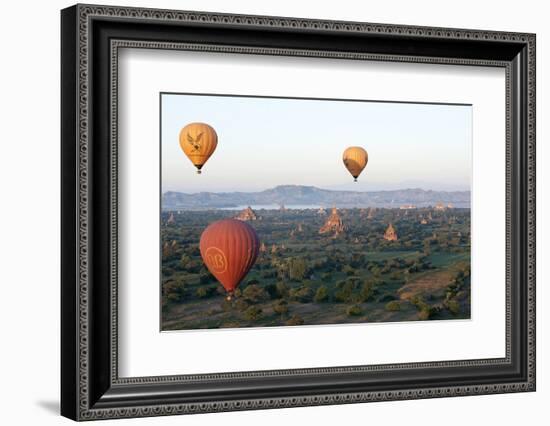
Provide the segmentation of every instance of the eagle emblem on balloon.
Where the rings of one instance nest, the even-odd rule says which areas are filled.
[[[187,134],[187,138],[188,142],[192,145],[194,153],[195,152],[200,151],[201,147],[200,139],[201,140],[203,133],[199,133],[196,138],[194,138],[189,134]]]

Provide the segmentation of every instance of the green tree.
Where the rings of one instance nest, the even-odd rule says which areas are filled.
[[[278,297],[277,288],[276,284],[272,283],[271,283],[264,286],[264,289],[267,293],[271,299],[277,299]]]
[[[353,276],[356,274],[356,270],[351,266],[349,265],[345,265],[344,267],[343,265],[342,271],[348,276]]]
[[[285,315],[288,311],[288,303],[281,299],[272,304],[272,307],[274,312],[280,315]]]
[[[190,256],[186,254],[183,254],[180,259],[180,264],[183,269],[186,270],[191,260]]]
[[[199,279],[200,284],[207,284],[213,281],[215,281],[215,277],[208,271],[207,271],[200,274]]]
[[[289,294],[289,289],[286,283],[280,281],[276,283],[276,292],[278,297],[281,298],[287,298]]]
[[[248,301],[253,303],[257,303],[266,300],[268,296],[267,292],[263,288],[256,284],[252,284],[247,286],[242,293],[243,297]]]
[[[460,304],[457,300],[453,299],[449,300],[444,303],[447,309],[454,315],[456,315],[460,313],[461,307],[460,309]]]
[[[286,321],[286,325],[292,326],[297,325],[303,325],[304,323],[304,322],[303,318],[296,314],[294,315]]]
[[[352,296],[354,285],[354,283],[350,281],[346,281],[341,288],[341,289],[336,292],[335,292],[334,296],[336,301],[341,302],[345,302],[343,303],[350,301]]]
[[[215,293],[216,289],[215,287],[208,287],[202,286],[196,289],[195,295],[200,298],[207,298],[211,296]]]
[[[294,288],[290,290],[289,295],[290,299],[298,301],[302,303],[306,303],[311,302],[312,298],[312,291],[310,288],[306,287],[297,287],[299,288]]]
[[[350,316],[359,316],[363,314],[363,310],[360,305],[356,305],[349,306],[346,310],[347,315]]]
[[[262,317],[262,309],[256,306],[250,306],[245,310],[243,315],[245,319],[251,321],[255,321]]]
[[[289,275],[290,279],[297,281],[303,280],[306,276],[308,272],[308,268],[307,261],[303,258],[292,258],[288,260],[289,264]]]
[[[183,301],[186,293],[185,288],[185,283],[178,281],[169,281],[164,284],[162,290],[162,297],[163,307],[165,308],[171,303],[175,303]]]
[[[329,295],[328,290],[326,286],[320,286],[317,290],[314,299],[315,302],[319,303],[328,301]]]
[[[365,302],[371,300],[374,294],[374,291],[375,285],[374,281],[368,279],[366,280],[365,280],[362,286],[359,296],[359,298],[361,302]]]
[[[401,309],[401,306],[399,302],[400,301],[395,300],[388,302],[385,306],[385,308],[386,310],[391,312],[398,311]]]

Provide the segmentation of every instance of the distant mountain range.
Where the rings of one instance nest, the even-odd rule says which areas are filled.
[[[446,204],[452,203],[456,207],[470,208],[470,191],[435,191],[416,188],[397,190],[361,192],[355,191],[325,190],[311,186],[289,185],[284,185],[258,192],[228,192],[218,193],[208,192],[190,193],[174,192],[170,191],[163,194],[162,203],[162,208],[166,210],[179,209],[194,209],[229,208],[241,206],[282,205],[316,205],[329,207],[334,205],[338,207],[398,207],[409,204],[419,207],[435,206],[439,202]]]

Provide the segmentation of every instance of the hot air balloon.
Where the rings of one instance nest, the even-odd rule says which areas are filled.
[[[203,166],[216,149],[217,145],[217,135],[215,131],[210,125],[204,123],[194,122],[196,123],[191,123],[182,128],[179,135],[179,143],[181,148],[186,155],[197,169],[197,173],[200,174]]]
[[[366,150],[360,147],[354,146],[346,149],[343,154],[343,161],[345,166],[353,177],[356,183],[358,177],[366,166],[368,161],[368,154]]]
[[[248,224],[242,221],[234,219],[223,219],[210,224],[202,233],[200,241],[200,252],[204,262],[209,270],[228,292],[227,300],[231,300],[234,291],[254,264],[258,255],[260,243],[255,230]]]

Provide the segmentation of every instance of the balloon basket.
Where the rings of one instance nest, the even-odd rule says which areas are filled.
[[[197,174],[201,174],[202,173],[201,170],[197,170]]]

